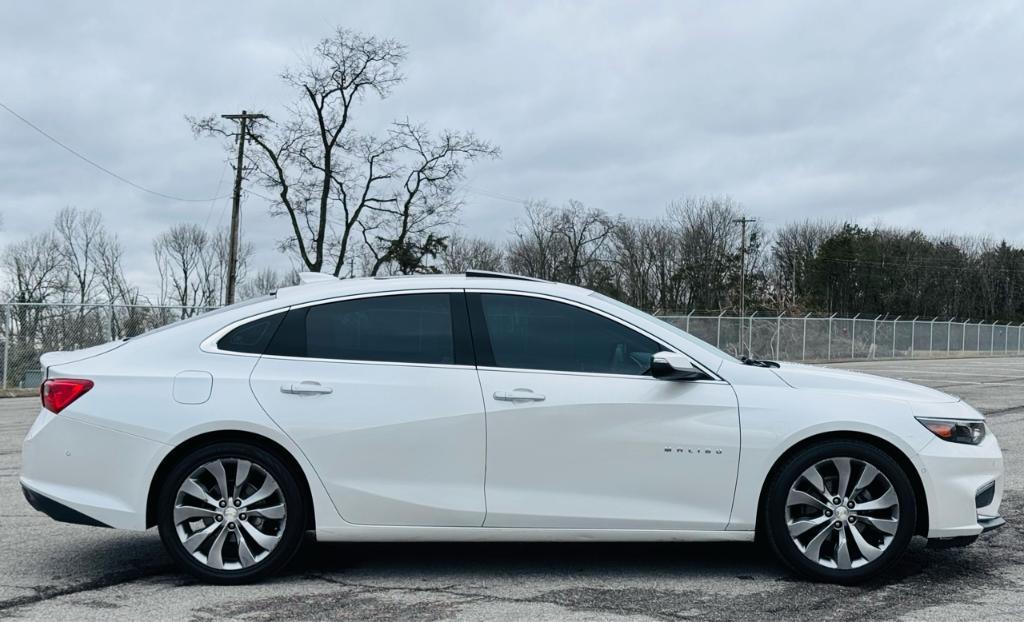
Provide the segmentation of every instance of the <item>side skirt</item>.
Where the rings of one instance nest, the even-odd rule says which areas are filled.
[[[642,530],[606,529],[551,529],[529,528],[367,526],[352,526],[348,527],[317,527],[316,534],[318,541],[355,542],[405,542],[428,541],[451,542],[682,542],[754,542],[755,531]]]

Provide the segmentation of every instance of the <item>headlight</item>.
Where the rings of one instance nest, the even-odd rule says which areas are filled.
[[[939,419],[917,417],[918,421],[938,437],[949,442],[977,445],[983,441],[986,435],[986,428],[983,421],[973,420]]]

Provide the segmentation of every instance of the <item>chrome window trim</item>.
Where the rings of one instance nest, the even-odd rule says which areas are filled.
[[[445,288],[421,288],[390,290],[347,294],[298,303],[242,318],[223,327],[206,338],[199,346],[202,351],[213,354],[261,358],[329,363],[386,365],[416,367],[458,369],[474,368],[479,370],[524,373],[541,373],[588,377],[621,378],[661,381],[650,376],[593,372],[576,372],[572,371],[433,363],[416,363],[400,361],[374,361],[354,359],[333,359],[247,353],[219,349],[216,344],[222,337],[239,326],[275,314],[295,309],[343,301],[374,297],[406,295],[424,293],[492,293],[539,298],[570,305],[606,318],[665,346],[670,351],[686,356],[694,366],[710,376],[708,380],[697,380],[692,383],[729,384],[722,377],[684,352],[644,329],[605,311],[572,299],[543,293],[501,288],[467,288],[449,287]]]
[[[247,353],[220,349],[217,345],[220,339],[239,326],[279,313],[291,310],[356,299],[426,293],[464,293],[463,288],[432,288],[424,289],[389,290],[376,292],[350,294],[303,302],[258,314],[237,320],[220,329],[201,342],[200,349],[206,353],[285,360],[358,364],[377,364],[424,367],[456,368],[461,369],[476,366],[442,363],[417,363],[402,361],[376,361],[356,359],[339,359],[274,355]]]

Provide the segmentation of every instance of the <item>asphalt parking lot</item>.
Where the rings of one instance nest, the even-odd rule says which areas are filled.
[[[938,621],[976,619],[1021,620],[1024,609],[1024,358],[873,362],[835,365],[917,382],[959,395],[987,415],[1005,453],[1007,476],[1002,512],[1009,524],[965,549],[929,550],[918,541],[890,578],[861,587],[843,587],[806,583],[790,577],[757,545],[611,544],[308,544],[284,576],[258,586],[207,587],[174,570],[155,532],[135,533],[60,524],[32,510],[22,497],[18,483],[21,442],[38,409],[36,398],[0,399],[0,618],[72,620],[277,620],[281,619],[466,620],[753,620],[894,619]]]

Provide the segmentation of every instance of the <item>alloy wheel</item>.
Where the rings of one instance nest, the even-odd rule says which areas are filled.
[[[827,568],[845,570],[862,567],[880,557],[890,545],[899,527],[900,507],[898,495],[890,480],[875,466],[864,460],[847,457],[835,457],[820,461],[803,471],[790,488],[786,502],[786,524],[791,539],[801,553],[812,562]]]
[[[189,554],[207,567],[217,570],[237,570],[250,567],[264,560],[276,547],[284,534],[288,511],[285,497],[277,481],[260,465],[242,458],[221,458],[210,461],[195,469],[179,486],[173,507],[173,523],[180,543]]]

